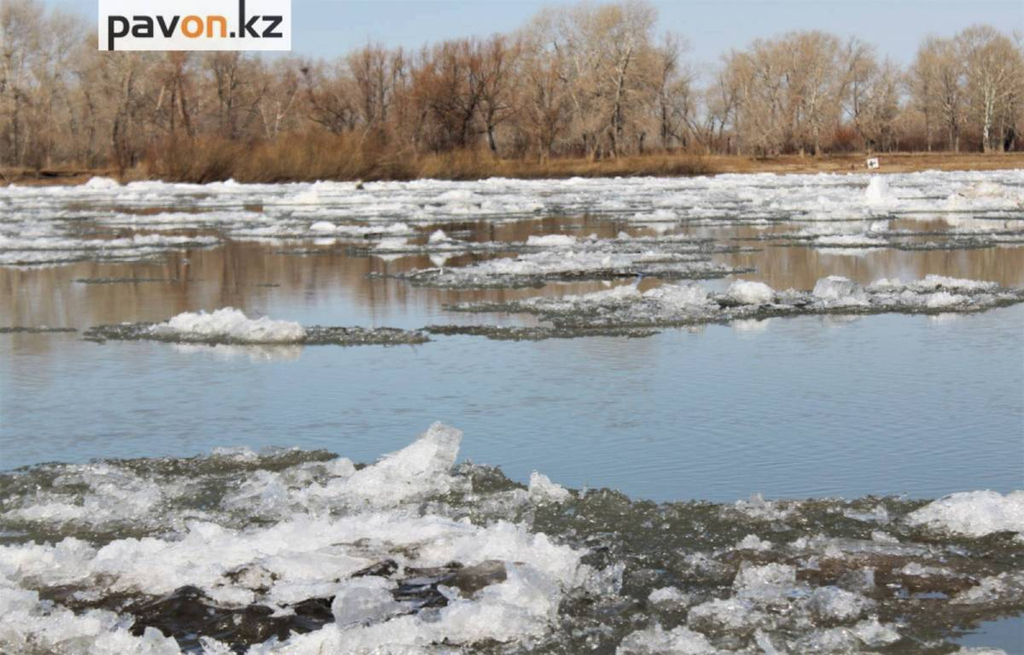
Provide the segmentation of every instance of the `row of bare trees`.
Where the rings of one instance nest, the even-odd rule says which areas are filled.
[[[0,165],[42,168],[62,165],[131,167],[160,153],[167,143],[207,139],[248,145],[325,132],[355,140],[365,152],[404,157],[475,149],[502,158],[581,156],[597,159],[651,151],[680,150],[770,156],[786,153],[928,149],[999,151],[1024,147],[1024,40],[987,26],[970,27],[951,38],[927,38],[908,70],[880,57],[870,44],[817,31],[793,32],[729,52],[718,65],[700,71],[685,61],[686,41],[673,34],[658,35],[655,9],[639,0],[546,9],[516,33],[441,42],[414,52],[371,45],[332,61],[261,57],[237,53],[114,53],[96,51],[95,35],[80,18],[47,8],[37,0],[0,0]]]

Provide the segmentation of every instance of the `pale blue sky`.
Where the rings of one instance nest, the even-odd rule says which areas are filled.
[[[1008,33],[1024,29],[1024,0],[686,0],[653,0],[660,14],[659,29],[679,32],[691,42],[689,59],[695,63],[712,62],[732,47],[742,47],[753,39],[796,29],[821,29],[845,36],[855,34],[878,47],[879,52],[904,65],[911,60],[921,39],[928,34],[949,35],[973,23],[989,23]],[[449,37],[480,36],[509,31],[527,22],[540,8],[560,3],[543,0],[293,0],[293,53],[306,56],[333,57],[371,41],[397,46],[417,48],[425,43]],[[49,0],[53,4],[96,18],[96,0]]]

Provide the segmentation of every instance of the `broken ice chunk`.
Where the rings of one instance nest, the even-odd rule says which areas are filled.
[[[719,652],[710,643],[705,636],[683,626],[679,626],[670,631],[666,631],[657,623],[652,627],[647,629],[634,632],[626,636],[616,650],[616,655],[713,655]]]
[[[845,277],[832,275],[818,280],[812,292],[813,296],[827,304],[840,306],[866,304],[867,300],[863,289],[860,285]]]
[[[535,502],[547,502],[560,503],[570,498],[571,493],[561,486],[553,482],[545,475],[535,471],[531,473],[529,481],[529,494],[531,499]]]
[[[331,608],[336,624],[340,629],[354,625],[375,623],[385,619],[403,610],[403,606],[392,598],[391,590],[392,584],[385,578],[374,576],[351,578],[337,593],[332,603]]]
[[[910,514],[906,520],[911,524],[976,537],[980,537],[997,532],[1011,532],[1024,533],[1024,491],[1015,491],[1003,496],[993,490],[956,493],[933,502]]]
[[[736,280],[730,284],[726,292],[728,296],[741,303],[754,305],[771,303],[775,294],[774,290],[768,285],[764,283],[744,280]]]

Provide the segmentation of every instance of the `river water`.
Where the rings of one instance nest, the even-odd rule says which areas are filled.
[[[0,333],[0,470],[0,517],[1,606],[26,614],[21,628],[0,627],[0,645],[30,653],[32,642],[81,653],[108,639],[143,652],[249,647],[295,652],[430,649],[661,652],[948,652],[964,632],[968,643],[1023,653],[1020,619],[1024,564],[1024,478],[1024,305],[1008,300],[990,308],[954,284],[933,285],[920,305],[868,305],[876,279],[918,281],[932,275],[1024,288],[1024,174],[1013,172],[890,176],[729,176],[707,180],[636,180],[328,185],[116,185],[99,179],[80,189],[0,190],[0,327],[25,329]],[[440,334],[416,345],[311,345],[276,338],[253,344],[231,331],[210,341],[194,329],[163,340],[87,340],[92,326],[151,323],[226,308],[304,325],[418,329],[440,325],[480,326],[480,334]],[[763,282],[776,291],[813,289],[827,275],[847,278],[856,290],[814,312],[803,300],[780,314],[725,315],[738,292],[735,279]],[[650,299],[659,287],[701,290],[696,304],[619,333],[586,330],[620,327],[603,298]],[[349,471],[327,452],[368,464],[415,441],[395,465]],[[419,572],[415,594],[401,573],[351,575],[385,561]],[[216,628],[188,619],[185,600],[226,613]],[[521,311],[536,297],[575,302],[566,314]],[[932,518],[925,501],[982,489]],[[449,561],[485,577],[451,591]],[[490,326],[538,328],[527,340],[496,339]],[[298,569],[301,556],[332,573],[329,581]],[[462,430],[461,441],[439,428],[414,441],[436,420]],[[409,554],[410,533],[441,542]],[[238,582],[258,564],[273,583]],[[543,332],[553,317],[578,331],[559,335]],[[257,605],[292,619],[252,618]],[[270,532],[291,529],[309,550]],[[869,568],[878,586],[849,582]],[[481,628],[496,617],[506,624],[507,634]],[[505,561],[499,580],[483,569]],[[110,567],[113,546],[127,565]],[[230,553],[206,562],[201,550]],[[965,528],[962,514],[982,517]]]

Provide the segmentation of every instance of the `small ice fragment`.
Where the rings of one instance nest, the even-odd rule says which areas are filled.
[[[407,237],[388,237],[380,240],[374,249],[378,251],[401,250],[407,249],[409,245]]]
[[[956,278],[932,274],[929,274],[922,280],[911,285],[929,290],[950,289],[961,291],[980,291],[993,290],[997,288],[999,284],[989,281]]]
[[[391,584],[387,579],[375,576],[367,576],[349,580],[337,593],[332,604],[332,611],[337,627],[343,628],[355,625],[377,622],[396,613],[403,608],[392,596],[390,590]]]
[[[447,242],[451,240],[443,230],[438,229],[429,235],[428,240],[428,244],[435,244]]]
[[[956,493],[933,502],[911,513],[907,518],[909,524],[976,537],[980,537],[997,532],[1011,532],[1024,533],[1024,491],[1014,491],[1004,496],[993,490]]]
[[[967,296],[956,294],[952,294],[945,291],[939,291],[929,295],[926,304],[929,309],[942,308],[966,304],[971,301]]]
[[[718,652],[708,641],[706,637],[683,626],[679,626],[670,631],[665,631],[660,624],[655,624],[653,627],[631,633],[623,639],[616,651],[616,655],[712,655]]]
[[[997,602],[1011,599],[1015,601],[1024,596],[1024,572],[1005,572],[998,575],[985,577],[976,585],[960,592],[949,602],[953,604],[979,604]]]
[[[899,544],[899,539],[891,534],[881,531],[876,530],[871,532],[871,540],[877,543],[892,544]]]
[[[940,567],[925,566],[918,562],[910,562],[900,569],[900,573],[904,575],[919,577],[928,577],[933,575],[946,576],[956,575],[951,570]]]
[[[845,621],[857,618],[868,608],[875,604],[871,600],[855,593],[831,586],[826,586],[814,590],[808,602],[810,609],[817,615],[825,619],[831,619]]]
[[[864,289],[860,285],[845,277],[832,275],[818,280],[812,292],[814,297],[828,304],[844,305],[855,304],[863,304],[866,300]]]
[[[552,247],[556,248],[561,247],[565,248],[574,246],[578,241],[575,237],[567,235],[551,234],[542,236],[530,235],[525,243],[529,246],[544,247]]]
[[[337,231],[337,227],[334,223],[327,221],[319,221],[312,224],[309,229],[312,232],[328,233]]]
[[[529,481],[529,494],[531,499],[535,502],[549,502],[560,503],[566,501],[570,496],[570,492],[558,484],[551,481],[547,476],[536,471],[532,471]]]
[[[119,182],[110,178],[96,176],[98,177],[93,177],[82,186],[83,189],[96,190],[105,190],[116,189],[121,186]]]
[[[344,480],[341,489],[374,504],[386,505],[400,502],[408,498],[432,491],[440,491],[452,484],[450,472],[458,453],[462,435],[461,431],[438,422],[432,425],[416,442],[396,452],[386,455],[378,462],[356,472]]]
[[[446,586],[448,585],[438,584],[437,589],[440,594],[450,601],[458,600],[461,596],[460,590],[456,587]]]
[[[872,616],[871,618],[861,621],[854,626],[853,632],[867,647],[876,648],[891,644],[898,641],[902,638],[897,631],[889,624],[881,624],[876,616]]]
[[[890,519],[887,509],[883,505],[879,504],[869,510],[857,511],[851,509],[845,510],[843,513],[846,517],[863,522],[888,523]]]
[[[838,586],[848,591],[864,594],[869,593],[876,588],[875,571],[872,567],[849,570],[840,576],[837,582]]]
[[[654,605],[675,606],[684,606],[689,604],[690,600],[690,596],[680,590],[676,587],[669,586],[653,590],[648,597],[648,601]]]
[[[766,619],[766,615],[757,609],[755,602],[749,599],[733,597],[725,599],[715,599],[694,607],[689,610],[687,621],[689,625],[702,631],[711,630],[737,631],[759,625]]]
[[[791,565],[772,563],[761,566],[752,565],[746,562],[741,567],[736,576],[733,585],[737,590],[739,596],[747,598],[770,599],[785,597],[796,585],[796,568]]]
[[[778,650],[773,643],[768,635],[759,629],[755,633],[755,642],[765,655],[784,655],[785,651]]]
[[[769,550],[772,546],[771,542],[766,540],[761,540],[757,535],[749,534],[736,544],[736,550],[753,550],[758,551]]]
[[[698,308],[707,304],[707,292],[700,284],[665,284],[646,291],[642,294],[643,298],[656,301],[660,307],[667,309],[687,309]]]
[[[886,178],[882,176],[872,176],[865,192],[866,202],[870,205],[877,205],[886,203],[890,201],[889,187]]]
[[[202,636],[199,640],[202,650],[203,655],[233,655],[234,652],[229,645],[208,636]]]
[[[744,304],[766,304],[771,303],[774,297],[775,293],[773,289],[765,283],[745,280],[736,280],[728,286],[727,294],[735,300]]]

